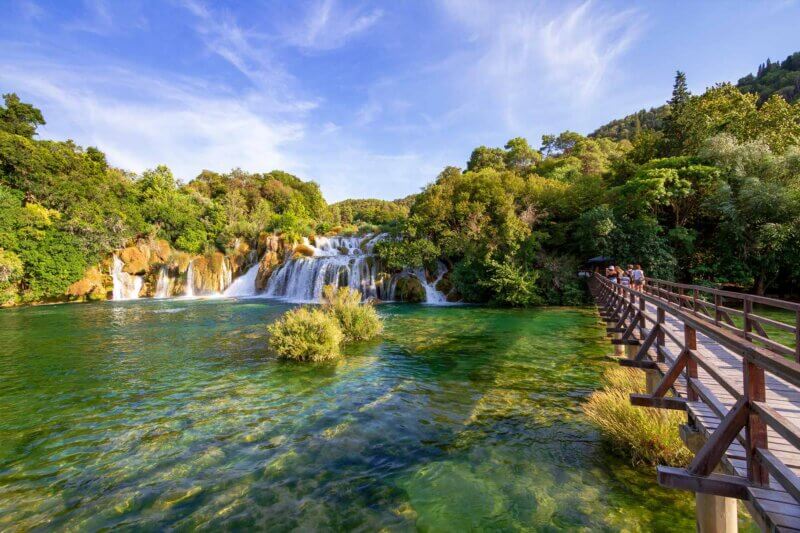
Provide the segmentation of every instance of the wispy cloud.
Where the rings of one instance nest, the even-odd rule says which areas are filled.
[[[199,0],[181,0],[181,4],[195,17],[195,28],[209,51],[226,61],[250,81],[263,99],[262,104],[277,112],[304,112],[315,108],[319,103],[313,99],[296,98],[294,79],[275,56],[269,45],[269,40],[259,33],[246,28],[229,12],[220,10],[216,11]]]
[[[103,0],[83,0],[84,11],[80,12],[77,19],[67,23],[67,28],[71,30],[98,34],[99,35],[108,35],[114,28],[114,24],[113,19],[109,5]]]
[[[327,50],[340,47],[353,37],[367,30],[381,19],[383,12],[379,9],[365,9],[361,7],[342,7],[334,0],[319,0],[311,5],[302,21],[298,24],[293,24],[285,28],[284,35],[287,42],[295,46],[309,50]]]
[[[540,4],[519,1],[507,4],[501,9],[488,0],[443,0],[444,11],[464,29],[467,37],[465,60],[471,64],[469,70],[470,82],[491,92],[504,103],[504,114],[508,124],[515,124],[521,108],[531,104],[530,97],[533,90],[541,94],[546,87],[557,93],[561,105],[586,105],[602,94],[604,82],[624,52],[628,50],[640,34],[645,16],[637,9],[613,10],[597,6],[591,0],[571,5],[562,3],[557,13]]]
[[[237,167],[252,171],[264,171],[276,168],[298,168],[287,154],[286,145],[302,138],[305,130],[303,122],[273,119],[262,115],[256,102],[246,96],[219,94],[205,84],[191,79],[163,79],[148,73],[112,68],[101,74],[94,68],[66,67],[43,62],[31,61],[0,70],[0,85],[12,87],[44,109],[48,123],[42,132],[45,138],[73,138],[80,144],[98,146],[107,153],[112,164],[138,172],[161,163],[168,164],[180,179],[189,180],[205,168],[222,171]],[[135,96],[126,88],[136,88]]]

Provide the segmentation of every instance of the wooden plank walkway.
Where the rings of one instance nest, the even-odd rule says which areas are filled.
[[[708,439],[692,465],[679,473],[677,484],[667,475],[678,469],[660,469],[659,479],[665,485],[728,496],[737,494],[744,502],[758,524],[765,530],[800,531],[800,409],[800,382],[791,370],[800,375],[800,366],[788,360],[786,349],[778,357],[794,367],[785,372],[783,366],[774,367],[768,357],[763,363],[757,356],[766,349],[747,338],[746,326],[741,331],[744,338],[731,340],[733,327],[724,328],[714,323],[719,316],[704,314],[702,305],[695,304],[689,310],[661,291],[647,294],[612,285],[604,278],[594,277],[593,290],[604,315],[620,338],[615,343],[638,346],[637,360],[620,362],[626,366],[657,370],[667,388],[682,405],[655,396],[636,399],[634,404],[687,409],[688,423]],[[747,408],[746,422],[738,427],[722,421],[735,418],[741,404]],[[757,373],[761,366],[769,367],[767,372],[761,372],[763,387],[759,397]],[[715,434],[721,425],[729,434],[729,440]],[[727,476],[713,475],[714,468],[726,472]],[[714,488],[706,490],[707,481],[715,481]],[[769,410],[766,417],[759,407]],[[744,348],[755,350],[754,356]],[[759,430],[763,430],[765,438],[759,436]]]

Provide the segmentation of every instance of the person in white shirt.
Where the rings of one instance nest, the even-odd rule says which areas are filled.
[[[642,290],[645,282],[645,277],[640,265],[637,263],[631,273],[631,282],[634,289],[638,290]]]

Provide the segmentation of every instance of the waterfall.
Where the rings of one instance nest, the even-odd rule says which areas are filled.
[[[123,271],[124,263],[115,254],[113,257],[113,265],[111,274],[113,282],[113,300],[125,300],[138,299],[141,290],[143,285],[143,278],[140,276],[134,276]]]
[[[194,281],[193,264],[194,260],[191,260],[189,263],[186,274],[186,285],[184,295],[186,297],[194,297]]]
[[[444,264],[438,261],[437,268],[437,276],[433,282],[428,283],[424,269],[418,268],[414,273],[421,283],[426,293],[426,303],[437,305],[443,305],[448,303],[445,295],[435,288],[438,283],[447,272],[447,270]]]
[[[168,271],[166,266],[162,266],[160,270],[159,275],[157,282],[156,289],[154,297],[159,299],[168,298],[170,294],[170,290],[171,280],[168,275]]]
[[[446,266],[441,262],[437,262],[437,276],[433,282],[428,282],[425,268],[406,269],[392,278],[388,291],[389,299],[394,300],[398,280],[403,278],[412,277],[417,278],[425,291],[426,297],[425,303],[433,305],[451,305],[453,302],[448,302],[445,294],[435,288],[436,286],[447,272]]]
[[[256,280],[258,273],[260,264],[256,263],[247,270],[245,274],[239,277],[230,284],[224,292],[223,296],[228,297],[235,297],[233,298],[256,296]]]
[[[225,292],[226,288],[230,286],[232,282],[232,271],[229,265],[227,258],[223,258],[220,274],[219,281],[219,286],[220,292]]]
[[[336,236],[332,237],[317,237],[314,246],[308,245],[313,251],[313,256],[294,258],[287,261],[274,272],[269,279],[263,297],[278,298],[296,302],[318,302],[322,294],[322,288],[326,285],[332,285],[336,287],[348,287],[359,291],[364,299],[374,298],[389,299],[388,287],[377,280],[379,271],[377,258],[371,253],[376,242],[385,238],[385,233],[377,236],[353,237]]]

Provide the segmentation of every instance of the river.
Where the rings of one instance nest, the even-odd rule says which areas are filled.
[[[265,327],[290,305],[267,300],[147,300],[33,307],[0,310],[0,529],[252,529],[469,530],[694,530],[692,496],[658,488],[653,469],[635,469],[613,454],[581,414],[581,403],[598,385],[609,347],[595,315],[588,309],[565,308],[525,310],[390,304],[378,307],[387,327],[381,340],[347,348],[347,358],[337,364],[302,364],[279,361],[269,353]]]

